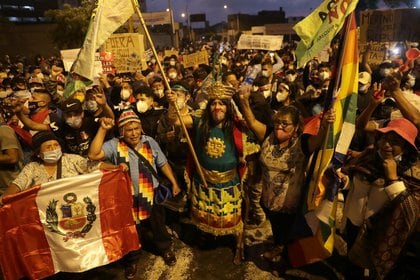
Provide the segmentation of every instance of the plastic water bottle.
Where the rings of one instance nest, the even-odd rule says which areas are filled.
[[[257,76],[260,70],[258,69],[257,65],[251,65],[249,66],[248,66],[244,81],[245,84],[249,84],[252,85],[254,80]]]

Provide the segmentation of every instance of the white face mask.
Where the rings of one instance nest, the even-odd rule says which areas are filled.
[[[56,91],[58,95],[63,96],[64,92],[65,91],[59,90]]]
[[[406,84],[409,88],[412,88],[415,84],[416,80],[415,82],[415,79],[409,79]]]
[[[41,73],[37,73],[36,76],[38,78],[42,80],[43,78],[44,80],[44,76],[43,73],[39,72]]]
[[[177,73],[175,72],[170,72],[169,74],[168,72],[168,77],[171,79],[175,79],[177,77]]]
[[[98,103],[96,101],[92,100],[88,100],[86,103],[86,107],[88,111],[92,112],[96,112],[98,109]]]
[[[139,113],[143,113],[147,111],[149,106],[148,106],[146,102],[144,101],[139,100],[138,102],[137,100],[136,106],[137,110]]]
[[[253,86],[252,89],[254,92],[257,91],[258,91],[259,87],[257,86]]]
[[[171,60],[169,63],[171,66],[175,66],[176,65],[176,61]]]
[[[267,77],[269,77],[269,72],[266,70],[264,70],[261,72],[262,76]]]
[[[46,163],[55,163],[61,158],[62,154],[62,153],[61,149],[51,151],[43,152],[41,156],[42,160]]]
[[[276,100],[279,102],[283,102],[284,101],[288,98],[289,94],[287,91],[281,91],[277,92],[276,96]]]
[[[365,84],[367,85],[363,85],[359,86],[359,87],[358,91],[364,93],[366,93],[368,89],[369,85],[370,84]]]
[[[129,100],[127,99],[129,98],[131,94],[129,90],[127,89],[122,89],[120,93],[121,99],[125,101],[125,100]]]
[[[82,122],[82,116],[74,116],[69,118],[68,119],[67,117],[66,122],[70,127],[75,128],[79,128],[81,126]]]
[[[156,89],[158,90],[154,90],[154,94],[160,98],[162,98],[164,95],[164,90],[162,89]]]
[[[263,93],[264,98],[268,98],[271,94],[271,90],[264,90]]]
[[[330,74],[328,72],[324,71],[324,72],[319,73],[319,79],[323,81],[328,79],[330,78]]]
[[[296,78],[296,75],[288,74],[287,74],[285,78],[286,78],[286,80],[290,82],[294,82]]]

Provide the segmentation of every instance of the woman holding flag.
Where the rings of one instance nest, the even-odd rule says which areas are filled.
[[[274,247],[261,255],[275,265],[273,275],[283,274],[287,267],[287,251],[286,246],[290,238],[290,231],[295,220],[296,213],[300,206],[302,188],[305,177],[304,173],[308,157],[324,136],[327,123],[333,123],[335,119],[334,111],[329,111],[322,117],[320,128],[314,135],[307,138],[308,142],[302,142],[301,138],[303,127],[302,117],[298,109],[293,106],[282,107],[273,117],[273,126],[269,127],[255,119],[249,103],[250,87],[242,87],[240,91],[240,99],[244,117],[248,125],[262,144],[260,160],[263,178],[262,204],[271,225],[274,241]]]

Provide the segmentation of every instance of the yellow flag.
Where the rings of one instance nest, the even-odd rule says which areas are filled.
[[[327,46],[328,46],[334,37],[342,27],[345,19],[356,7],[358,0],[326,0],[308,16],[304,19],[296,24],[293,28],[301,39],[297,47],[296,52],[298,67],[302,67],[307,62],[315,56],[316,56]]]
[[[84,43],[72,67],[72,71],[88,79],[93,80],[98,73],[94,73],[94,64],[95,54],[97,50],[110,36],[116,30],[128,20],[133,15],[135,11],[131,1],[129,0],[98,0],[96,8],[93,10],[88,31],[85,38]]]

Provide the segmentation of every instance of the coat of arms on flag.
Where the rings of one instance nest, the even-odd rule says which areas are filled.
[[[46,221],[48,229],[52,232],[65,236],[64,240],[66,241],[71,238],[83,238],[88,233],[96,219],[95,211],[96,207],[88,196],[84,197],[83,200],[84,204],[76,199],[79,197],[73,192],[71,193],[66,193],[63,197],[64,204],[62,203],[60,208],[61,212],[61,218],[57,212],[57,205],[60,201],[53,198],[49,203],[46,212],[47,217]]]

